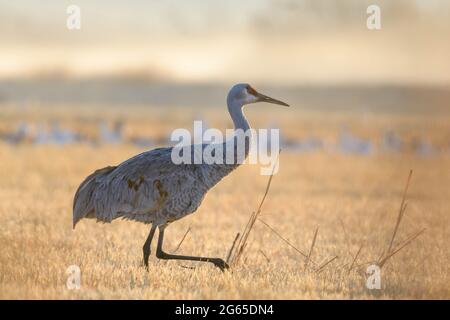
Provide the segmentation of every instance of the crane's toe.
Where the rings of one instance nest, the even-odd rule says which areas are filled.
[[[144,260],[142,264],[142,266],[146,269],[144,270],[149,271],[149,266],[148,261],[146,261]]]
[[[144,251],[143,260],[143,265],[148,272],[149,269],[149,262],[150,252],[148,251],[149,252]]]
[[[213,258],[215,259],[211,259],[210,261],[223,272],[227,269],[229,269],[229,266],[223,259],[219,258]]]

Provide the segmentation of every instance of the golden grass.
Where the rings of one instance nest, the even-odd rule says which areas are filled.
[[[437,157],[418,157],[407,155],[379,155],[372,157],[346,156],[328,153],[294,155],[284,151],[280,156],[280,170],[273,178],[271,188],[260,214],[261,221],[256,221],[240,261],[230,272],[223,273],[209,264],[174,261],[158,261],[154,256],[154,240],[149,273],[141,266],[142,249],[149,227],[135,222],[116,221],[111,224],[98,224],[90,220],[81,222],[72,230],[72,197],[81,180],[94,169],[119,162],[141,151],[131,146],[105,146],[98,148],[80,145],[62,147],[21,145],[16,147],[0,144],[0,298],[55,299],[129,298],[134,299],[213,299],[344,298],[357,299],[450,298],[449,241],[450,158],[448,154]],[[180,244],[178,253],[226,257],[237,232],[241,232],[260,201],[267,184],[268,177],[259,175],[259,168],[254,165],[244,165],[225,179],[210,192],[197,212],[171,225],[166,232],[166,251],[175,251]],[[382,290],[366,289],[366,268],[371,261],[376,261],[389,246],[406,180],[410,167],[414,173],[407,195],[408,207],[396,232],[392,249],[411,240],[416,231],[426,227],[426,232],[387,260],[382,269]],[[66,268],[74,264],[81,268],[81,290],[66,289]],[[305,259],[296,249],[310,257],[305,267]],[[277,232],[283,239],[267,227],[265,223]]]

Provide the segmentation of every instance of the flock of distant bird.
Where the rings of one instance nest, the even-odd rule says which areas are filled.
[[[129,143],[139,147],[146,148],[162,144],[170,143],[169,139],[163,138],[138,137],[126,138],[123,132],[125,121],[119,121],[109,124],[105,121],[99,122],[98,127],[98,137],[94,139],[86,137],[79,133],[67,128],[63,128],[58,122],[54,121],[48,125],[40,124],[34,127],[25,121],[18,124],[13,132],[5,133],[0,133],[0,142],[5,142],[14,145],[25,143],[37,145],[64,145],[76,143],[105,144],[118,144]],[[425,156],[436,154],[440,152],[439,148],[420,137],[408,142],[402,139],[397,133],[392,130],[385,131],[382,135],[379,144],[367,139],[354,135],[348,128],[344,127],[340,130],[337,140],[331,145],[320,138],[315,136],[306,137],[302,139],[281,138],[281,149],[295,153],[306,153],[322,151],[327,151],[345,154],[355,154],[369,156],[376,154],[377,152],[386,153],[398,153],[410,151],[418,155]],[[269,140],[263,143],[271,144]],[[204,131],[208,127],[204,125]],[[450,148],[446,151],[450,152]]]

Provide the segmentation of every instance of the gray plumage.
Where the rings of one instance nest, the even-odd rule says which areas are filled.
[[[237,165],[203,164],[174,164],[171,159],[172,148],[159,148],[138,155],[124,162],[116,167],[107,167],[96,171],[85,179],[76,192],[74,202],[73,227],[81,218],[93,218],[103,222],[110,222],[117,218],[121,218],[159,225],[170,223],[196,211],[208,190],[237,167]]]

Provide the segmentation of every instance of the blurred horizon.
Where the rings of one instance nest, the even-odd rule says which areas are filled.
[[[382,29],[375,31],[366,29],[366,9],[373,1],[348,0],[337,2],[324,0],[284,1],[265,0],[261,1],[197,1],[182,2],[168,1],[150,2],[137,0],[120,3],[80,0],[75,2],[54,0],[38,3],[28,0],[17,2],[0,1],[0,79],[2,83],[13,81],[79,81],[90,80],[102,82],[112,80],[148,83],[203,84],[227,84],[246,81],[259,85],[283,87],[342,85],[377,86],[387,84],[398,86],[450,86],[450,2],[441,0],[416,0],[376,1],[381,8]],[[66,7],[76,3],[81,9],[81,30],[67,30],[66,25]]]

